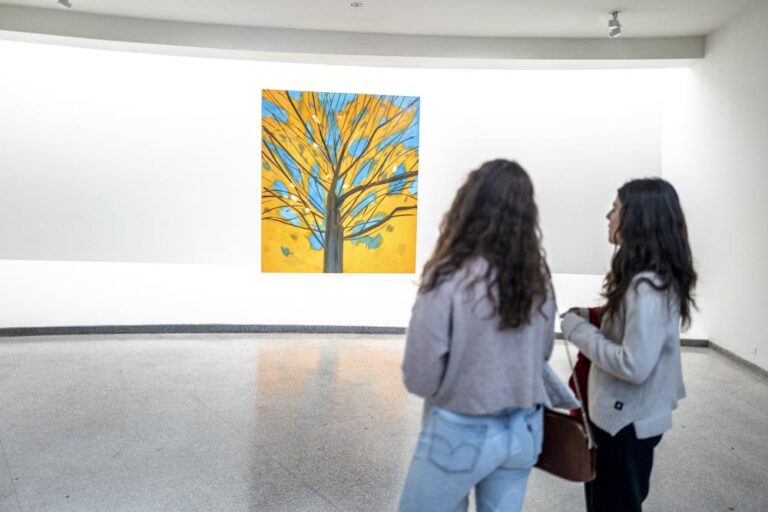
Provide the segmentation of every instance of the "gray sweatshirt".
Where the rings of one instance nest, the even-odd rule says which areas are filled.
[[[633,424],[638,438],[643,439],[659,435],[671,428],[672,414],[679,400],[685,397],[681,366],[679,301],[672,292],[658,291],[645,281],[634,287],[643,278],[649,278],[659,285],[661,279],[652,272],[644,272],[635,276],[624,299],[622,307],[615,319],[604,319],[600,330],[576,314],[567,314],[562,323],[563,335],[577,346],[592,362],[588,380],[589,416],[593,423],[613,436],[626,426]]]
[[[474,276],[483,274],[486,263],[476,260],[428,293],[417,295],[407,333],[405,355],[402,367],[405,385],[410,392],[423,397],[438,406],[462,414],[489,414],[508,408],[526,408],[548,402],[543,378],[545,361],[549,359],[553,348],[556,307],[551,291],[541,311],[537,308],[532,312],[530,322],[515,329],[498,330],[500,316],[492,314],[492,303],[487,299],[484,282],[478,283],[468,290],[467,286]]]

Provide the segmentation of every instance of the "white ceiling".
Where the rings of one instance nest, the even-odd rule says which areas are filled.
[[[619,10],[625,38],[636,38],[695,36],[706,35],[728,21],[755,0],[361,0],[365,6],[357,8],[350,7],[350,0],[72,0],[72,11],[87,13],[173,21],[291,29],[363,32],[386,34],[408,34],[462,36],[565,38],[605,38],[609,10]],[[0,5],[11,5],[62,10],[55,0],[0,1]]]

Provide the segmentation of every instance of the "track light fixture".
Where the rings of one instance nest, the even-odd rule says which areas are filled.
[[[618,17],[619,11],[613,11],[609,14],[613,17],[608,21],[608,36],[613,39],[622,35],[622,27]]]
[[[58,4],[66,8],[71,8],[72,6],[70,0],[58,0]]]

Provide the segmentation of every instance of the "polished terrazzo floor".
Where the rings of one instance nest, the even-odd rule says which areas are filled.
[[[399,366],[403,348],[403,336],[341,335],[157,335],[147,336],[0,338],[0,511],[276,511],[393,511],[418,432],[422,403],[402,388]],[[645,511],[768,511],[768,382],[708,349],[684,349],[683,362],[689,395],[676,414],[674,430],[666,435],[658,449],[651,493]],[[583,511],[581,487],[534,470],[526,499],[525,511]],[[565,376],[568,364],[561,344],[553,356],[554,367]]]

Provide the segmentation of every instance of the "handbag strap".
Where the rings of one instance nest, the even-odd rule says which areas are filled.
[[[577,397],[580,402],[581,417],[584,425],[588,443],[588,448],[591,449],[596,446],[593,438],[591,429],[588,420],[589,418],[586,409],[584,405],[584,401],[581,395],[581,388],[578,381],[578,377],[575,371],[569,346],[568,340],[563,336],[563,341],[565,346],[568,360],[574,382],[574,386]]]

